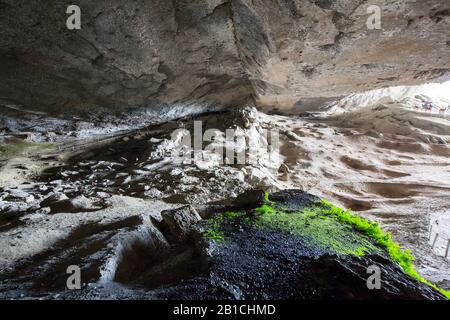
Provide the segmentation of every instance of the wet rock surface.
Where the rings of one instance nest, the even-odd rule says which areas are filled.
[[[1,276],[0,297],[18,298],[89,299],[101,298],[116,299],[131,298],[166,299],[443,299],[440,294],[406,275],[400,268],[383,254],[358,256],[332,254],[329,250],[313,246],[307,240],[284,231],[254,228],[239,219],[226,220],[222,226],[225,241],[213,241],[201,236],[205,221],[199,222],[197,213],[187,207],[162,213],[166,217],[171,211],[174,217],[191,215],[191,229],[196,231],[188,238],[173,238],[174,229],[164,227],[161,220],[145,227],[145,231],[124,246],[109,277],[105,277],[107,250],[98,250],[100,243],[112,235],[113,230],[121,230],[131,233],[143,223],[140,217],[129,218],[103,227],[91,225],[73,233],[65,242],[74,244],[83,237],[88,240],[78,250],[76,259],[70,250],[64,254],[58,247],[34,258],[34,262],[15,271],[23,275],[16,279],[5,273]],[[292,190],[273,194],[272,200],[277,199],[279,205],[288,205],[291,210],[300,210],[312,204],[314,197],[299,191]],[[75,261],[83,261],[83,288],[75,291],[65,290],[65,270],[61,267]],[[367,285],[367,268],[374,265],[380,267],[382,271],[382,285],[380,290],[368,290]],[[235,204],[232,209],[253,211]],[[52,268],[48,268],[57,257],[60,261]],[[121,234],[116,231],[113,239]]]
[[[208,249],[210,267],[208,276],[195,278],[182,285],[169,290],[168,298],[185,299],[326,299],[441,299],[440,294],[404,274],[401,268],[382,255],[369,255],[361,257],[347,255],[339,256],[310,245],[303,239],[287,232],[249,227],[239,219],[225,222],[223,226],[225,241],[217,243],[213,241]],[[270,199],[277,200],[277,204],[290,210],[300,210],[311,205],[316,197],[296,190],[290,190],[273,194]],[[375,264],[383,270],[382,290],[369,290],[367,286],[367,268]],[[239,210],[243,208],[235,207],[232,209]]]

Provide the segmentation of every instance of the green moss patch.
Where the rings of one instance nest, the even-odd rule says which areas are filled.
[[[207,225],[206,229],[202,234],[205,238],[218,242],[223,242],[224,240],[224,234],[221,228],[224,219],[224,215],[217,215],[207,221]]]
[[[226,212],[222,214],[217,215],[213,217],[208,220],[206,226],[206,230],[201,234],[206,238],[218,242],[225,242],[225,235],[223,231],[223,226],[226,221],[230,221],[240,219],[239,221],[245,224],[248,224],[250,220],[248,216],[247,216],[245,212],[235,212],[229,211],[231,212]]]
[[[383,231],[379,225],[358,216],[349,210],[344,210],[333,205],[325,200],[321,200],[319,204],[318,204],[324,214],[326,214],[341,222],[350,226],[374,240],[379,246],[386,249],[391,259],[399,265],[405,273],[421,282],[426,284],[437,290],[450,300],[450,291],[445,290],[438,287],[434,284],[421,277],[415,269],[413,264],[414,258],[412,255],[410,250],[402,250],[399,244],[393,241],[390,234]]]
[[[398,243],[393,241],[390,234],[383,231],[379,225],[361,217],[349,210],[344,210],[325,200],[317,201],[311,206],[298,211],[288,210],[269,200],[268,194],[265,195],[265,203],[254,210],[255,214],[251,216],[245,212],[227,212],[216,216],[208,220],[206,232],[202,233],[204,237],[217,242],[225,242],[224,223],[235,220],[251,227],[276,230],[281,230],[302,238],[308,244],[317,248],[340,255],[348,255],[363,256],[367,254],[381,253],[387,253],[390,258],[402,268],[405,273],[421,282],[426,284],[438,291],[450,300],[450,292],[440,288],[420,276],[413,265],[414,258],[409,250],[403,250]]]
[[[20,140],[7,143],[0,143],[0,157],[5,158],[10,158],[22,154],[27,151],[34,151],[50,149],[52,148],[52,145],[48,143],[37,143],[28,141]]]
[[[352,227],[346,224],[340,223],[337,219],[332,219],[318,206],[304,209],[297,212],[286,212],[281,209],[277,209],[271,204],[266,204],[254,211],[260,214],[256,216],[253,223],[256,227],[278,230],[283,230],[297,236],[301,237],[309,244],[324,251],[330,251],[336,254],[362,256],[367,253],[373,253],[380,252],[380,249],[367,237],[360,233],[353,232]]]

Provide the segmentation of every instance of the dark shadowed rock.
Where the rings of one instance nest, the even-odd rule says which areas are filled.
[[[330,299],[334,300],[397,299],[430,300],[443,299],[442,295],[427,285],[405,274],[399,265],[393,262],[383,250],[360,255],[334,253],[333,248],[316,245],[306,237],[276,227],[262,228],[250,223],[252,216],[245,215],[253,211],[246,202],[246,207],[235,207],[242,215],[232,212],[222,216],[218,215],[210,221],[201,221],[195,210],[188,206],[162,213],[163,221],[155,221],[137,238],[122,248],[114,277],[115,282],[110,284],[105,283],[86,287],[79,291],[53,291],[41,285],[34,287],[36,291],[25,291],[28,297],[38,292],[42,295],[58,293],[62,299],[83,299],[89,296],[99,298],[106,297],[144,299],[239,299],[264,300],[268,299],[309,300]],[[272,194],[269,199],[276,202],[276,207],[293,212],[312,206],[317,198],[309,194],[296,190],[289,190]],[[381,288],[373,291],[367,287],[368,268],[376,266],[381,269]],[[213,220],[216,240],[209,240],[200,233]],[[14,296],[18,292],[4,288],[0,293],[0,297]],[[348,241],[359,231],[347,228]],[[127,226],[138,221],[132,220],[121,223]],[[35,277],[42,279],[38,272]]]
[[[175,210],[166,211],[162,212],[162,216],[163,220],[168,226],[171,234],[174,235],[177,241],[181,241],[185,240],[191,236],[196,227],[196,225],[201,219],[200,215],[197,212],[194,207],[190,206],[186,206]]]
[[[259,206],[263,204],[264,200],[265,192],[261,190],[248,190],[241,194],[234,200],[233,205],[237,208],[245,209],[246,208],[254,208]]]

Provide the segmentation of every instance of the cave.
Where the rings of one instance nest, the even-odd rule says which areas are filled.
[[[450,2],[446,0],[324,0],[211,0],[173,1],[147,0],[72,1],[0,0],[0,300],[192,300],[257,301],[341,300],[450,300]]]

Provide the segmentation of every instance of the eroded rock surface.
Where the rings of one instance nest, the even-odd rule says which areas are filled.
[[[338,226],[340,222],[330,222],[343,231],[346,238],[340,240],[345,248],[338,248],[327,242],[332,239],[311,240],[309,236],[301,235],[277,228],[259,226],[252,221],[259,214],[255,208],[242,207],[239,201],[216,210],[209,220],[201,220],[196,211],[187,207],[165,210],[161,217],[162,203],[139,201],[116,196],[112,198],[119,206],[101,214],[109,216],[100,220],[85,217],[85,224],[73,229],[69,236],[56,242],[52,247],[10,270],[6,269],[0,278],[0,298],[95,299],[107,298],[112,299],[136,298],[161,299],[419,299],[443,299],[442,294],[406,275],[399,266],[391,260],[385,251],[378,248],[367,238],[354,229]],[[313,205],[318,198],[300,191],[289,190],[277,193],[272,197],[283,210],[297,212]],[[82,267],[83,285],[80,290],[65,290],[65,265],[77,263]],[[367,267],[375,265],[383,270],[382,286],[380,290],[370,290],[367,286]],[[367,254],[359,255],[343,253],[342,249],[362,244],[368,248]],[[222,235],[213,240],[204,232],[212,227]],[[167,227],[167,218],[171,215],[173,219],[169,219],[171,224],[183,215],[185,223]],[[308,217],[304,220],[317,219],[316,223],[327,224],[328,218]],[[178,236],[188,229],[192,230],[189,238]],[[125,206],[134,202],[133,212],[127,212]],[[308,228],[308,222],[300,228]]]
[[[202,105],[234,106],[255,102],[263,106],[281,108],[318,103],[355,92],[389,85],[422,83],[447,77],[450,66],[449,27],[449,3],[445,0],[404,1],[390,0],[365,1],[331,0],[285,0],[255,1],[245,0],[147,1],[141,0],[125,1],[56,1],[2,0],[0,4],[0,62],[2,66],[0,86],[1,104],[5,107],[45,112],[55,115],[75,115],[92,120],[94,116],[118,113],[141,106],[157,111],[169,104],[172,109],[189,105],[190,112]],[[69,31],[66,27],[66,9],[69,4],[78,4],[82,11],[82,30]],[[379,5],[382,11],[382,30],[369,30],[366,25],[368,5]]]

